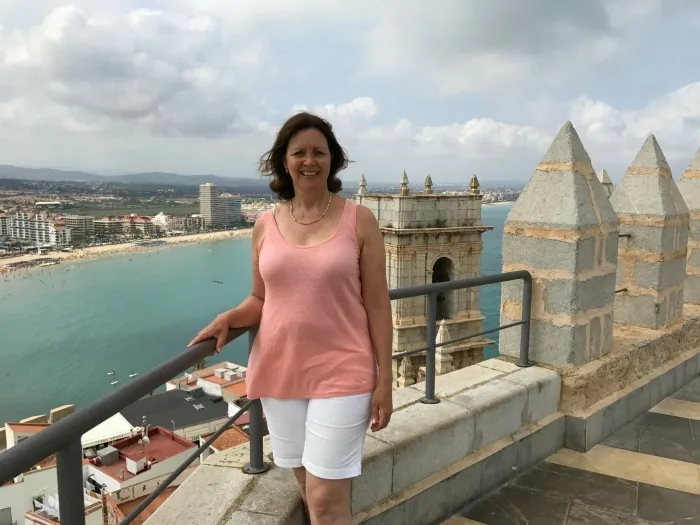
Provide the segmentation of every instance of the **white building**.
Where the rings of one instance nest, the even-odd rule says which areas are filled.
[[[219,198],[219,191],[217,186],[211,182],[200,185],[200,214],[203,218],[205,227],[210,228],[222,227],[225,222],[225,215],[224,211],[220,205]]]
[[[57,490],[57,474],[55,457],[51,456],[42,461],[29,470],[14,478],[13,482],[0,487],[0,523],[17,523],[46,525],[44,524],[56,525],[56,521],[49,520],[58,516],[57,503],[58,499]],[[6,423],[4,427],[8,449],[46,428],[50,424],[42,423]],[[102,525],[102,502],[86,493],[84,498],[87,525]],[[84,475],[88,476],[84,466]]]
[[[140,432],[133,436],[116,442],[97,451],[97,455],[86,463],[86,479],[91,486],[110,494],[118,505],[150,494],[179,466],[190,456],[196,447],[195,444],[161,427],[154,427],[147,430],[147,440]],[[180,485],[192,472],[197,466],[196,462],[186,470],[170,485],[174,487]]]
[[[41,246],[63,248],[71,245],[71,230],[62,221],[50,218],[46,213],[39,213],[39,214],[19,212],[12,217],[11,222],[11,238],[31,243],[37,246]]]

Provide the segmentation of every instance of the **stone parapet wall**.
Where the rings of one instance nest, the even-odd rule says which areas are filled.
[[[420,383],[411,388],[396,389],[394,398],[395,410],[390,427],[376,433],[368,432],[364,453],[363,474],[352,482],[351,503],[356,523],[380,523],[392,513],[416,512],[414,523],[427,523],[432,519],[445,519],[457,508],[508,479],[520,470],[537,463],[560,448],[564,441],[564,418],[558,411],[561,380],[556,372],[536,367],[523,369],[501,360],[490,360],[436,378],[436,392],[442,401],[436,405],[422,404],[424,385]],[[303,523],[298,491],[290,471],[274,468],[265,474],[254,476],[243,474],[241,470],[247,459],[249,444],[245,444],[230,450],[210,456],[147,521],[148,525],[169,525],[173,523],[195,523],[199,525],[240,524],[250,523],[275,525]],[[269,453],[269,441],[265,439],[265,454]],[[419,505],[421,498],[433,505]]]
[[[567,122],[561,129],[508,216],[503,234],[503,271],[526,270],[533,276],[530,357],[534,363],[555,367],[580,366],[599,360],[614,348],[613,325],[661,330],[673,326],[682,319],[684,303],[700,304],[700,151],[696,154],[678,186],[655,136],[650,133],[616,188],[605,170],[596,175],[590,158],[572,124]],[[519,321],[522,311],[522,282],[513,282],[502,285],[501,325]],[[510,331],[500,335],[500,355],[517,357],[520,346],[520,332]],[[690,221],[692,213],[697,213],[697,224]],[[688,285],[696,291],[684,292]]]
[[[615,325],[615,332],[613,349],[608,355],[579,367],[568,367],[562,370],[562,396],[560,409],[568,414],[580,414],[602,400],[621,391],[637,381],[656,373],[660,369],[676,361],[689,352],[697,354],[700,347],[700,308],[686,305],[686,317],[666,329],[656,330],[620,325]]]

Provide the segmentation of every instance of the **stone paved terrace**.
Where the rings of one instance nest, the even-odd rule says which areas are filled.
[[[513,479],[508,484],[461,511],[443,524],[450,525],[482,523],[488,525],[597,525],[700,524],[700,378],[697,378],[585,453],[562,449],[537,466]]]

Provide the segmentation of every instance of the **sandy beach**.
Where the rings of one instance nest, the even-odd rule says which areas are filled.
[[[0,259],[0,273],[4,273],[25,268],[35,262],[46,259],[63,261],[80,260],[86,260],[109,256],[114,254],[133,253],[168,246],[212,242],[247,237],[252,234],[252,228],[244,229],[212,232],[161,238],[162,239],[144,240],[120,244],[89,247],[66,252],[59,251],[40,254],[33,253],[4,258]],[[138,245],[147,242],[152,241],[159,243],[155,245]]]

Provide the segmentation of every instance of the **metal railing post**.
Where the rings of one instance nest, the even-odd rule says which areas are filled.
[[[522,319],[520,347],[520,357],[517,366],[522,367],[527,367],[531,366],[529,359],[529,351],[530,335],[531,319],[532,285],[533,285],[531,276],[523,277]]]
[[[83,457],[80,435],[69,443],[65,448],[58,450],[56,454],[57,466],[57,483],[59,502],[59,515],[61,523],[80,525],[85,525],[85,501],[84,497],[82,463]]]
[[[430,404],[438,404],[440,400],[435,397],[435,368],[436,346],[437,301],[437,296],[436,292],[429,292],[427,296],[426,336],[427,340],[426,361],[426,377],[425,396],[422,400],[423,403]]]
[[[269,469],[269,465],[264,461],[263,444],[263,436],[264,432],[263,425],[263,413],[261,401],[256,399],[249,409],[249,436],[250,440],[249,459],[249,463],[243,467],[243,471],[248,474],[260,474],[265,472]],[[248,334],[249,342],[249,357],[257,332],[257,327],[249,330]]]

